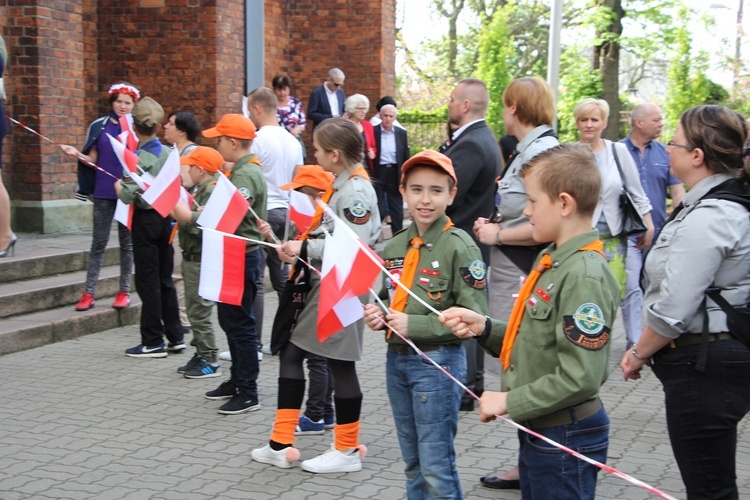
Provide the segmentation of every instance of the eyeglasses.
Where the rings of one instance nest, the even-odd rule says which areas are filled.
[[[672,140],[668,140],[667,145],[671,147],[676,147],[683,148],[689,150],[693,150],[696,148],[691,146],[676,143]]]
[[[339,83],[331,82],[334,87],[339,88],[343,86],[343,83]]]

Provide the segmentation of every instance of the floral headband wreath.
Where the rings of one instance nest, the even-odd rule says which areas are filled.
[[[130,95],[137,101],[140,99],[140,92],[134,86],[126,84],[121,83],[112,85],[108,91],[109,96],[120,93]]]

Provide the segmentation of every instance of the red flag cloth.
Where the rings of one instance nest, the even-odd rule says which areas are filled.
[[[292,189],[290,192],[289,213],[289,218],[295,225],[297,227],[298,233],[305,233],[311,226],[315,213],[316,208],[311,199],[310,196]]]
[[[114,219],[122,224],[132,231],[132,222],[134,211],[134,204],[126,204],[119,199],[118,198],[114,215]]]
[[[155,210],[163,217],[167,217],[179,200],[181,188],[179,154],[175,148],[170,153],[165,163],[159,172],[154,181],[148,189],[144,191],[142,198]]]
[[[244,291],[245,261],[246,244],[245,240],[204,229],[202,240],[202,250],[199,289],[199,295],[205,299],[238,306],[242,305],[242,298]]]
[[[138,157],[136,154],[129,150],[121,143],[110,135],[107,134],[113,149],[121,165],[130,173],[137,173]]]
[[[217,182],[212,192],[210,197],[196,222],[199,225],[228,233],[234,233],[239,226],[248,211],[250,207],[248,202],[226,176],[222,174],[218,175]]]
[[[128,150],[133,151],[137,149],[139,141],[137,136],[134,133],[132,129],[132,113],[119,117],[119,121],[122,132],[118,137]]]
[[[363,308],[357,296],[367,293],[380,272],[380,266],[383,262],[381,258],[354,234],[344,221],[334,215],[334,228],[333,235],[327,238],[324,249],[321,276],[317,331],[318,340],[322,342],[332,335],[363,317]]]

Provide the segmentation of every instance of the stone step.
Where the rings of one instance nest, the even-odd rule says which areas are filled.
[[[0,283],[0,318],[6,318],[12,316],[31,313],[61,307],[67,307],[72,311],[83,293],[86,276],[86,270],[80,270],[30,280]],[[101,298],[101,304],[111,304],[111,298],[104,302],[104,297],[113,296],[119,291],[119,280],[120,270],[119,265],[103,267],[100,273],[96,294],[97,299]]]
[[[0,259],[0,283],[9,283],[21,280],[26,280],[87,269],[89,251],[64,248],[57,246],[36,247],[26,250],[22,247],[18,248],[15,258],[5,259]],[[104,266],[110,266],[119,262],[119,246],[110,246],[105,250]]]
[[[72,305],[11,317],[0,321],[0,356],[7,354],[67,340],[113,328],[134,324],[140,320],[141,300],[134,292],[131,296],[131,306],[118,311],[110,307],[113,297],[105,297],[93,308],[87,311],[79,312],[74,311]]]

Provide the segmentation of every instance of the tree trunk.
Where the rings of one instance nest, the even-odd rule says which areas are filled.
[[[621,0],[598,0],[596,5],[610,14],[610,22],[606,28],[596,33],[598,42],[594,47],[592,65],[592,69],[601,71],[603,87],[602,98],[607,101],[610,107],[609,124],[602,135],[611,140],[619,140],[619,116],[620,112],[619,89],[619,65],[620,45],[619,40],[622,33],[622,19],[625,14],[621,4]]]

